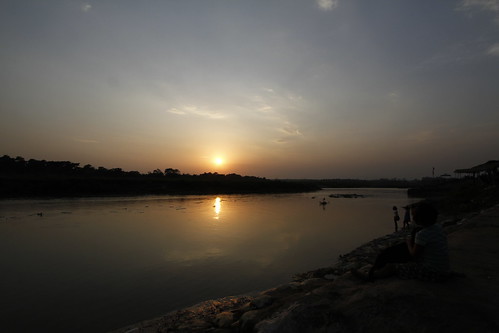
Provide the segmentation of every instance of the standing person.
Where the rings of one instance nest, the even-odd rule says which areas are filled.
[[[411,218],[410,217],[410,206],[405,206],[403,207],[405,211],[404,215],[403,224],[403,229],[409,228],[409,223]]]
[[[393,216],[395,228],[395,232],[399,231],[398,230],[398,222],[400,219],[397,207],[395,206],[393,206],[393,212],[394,216]]]

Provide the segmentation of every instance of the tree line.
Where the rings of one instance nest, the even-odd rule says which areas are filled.
[[[87,164],[81,167],[80,163],[76,163],[68,161],[51,161],[31,159],[27,160],[19,156],[13,158],[7,155],[5,155],[0,158],[0,173],[3,175],[27,175],[68,176],[101,177],[146,177],[159,178],[163,177],[206,178],[225,178],[234,179],[238,178],[255,179],[260,179],[264,180],[265,178],[250,176],[243,176],[232,173],[227,175],[223,174],[207,172],[197,175],[185,174],[181,173],[179,169],[174,168],[158,169],[145,173],[141,173],[138,171],[125,171],[121,168],[113,168],[97,167]]]
[[[236,174],[223,174],[207,172],[198,175],[184,174],[175,168],[156,169],[151,172],[143,173],[136,171],[125,171],[120,168],[109,169],[102,167],[94,167],[88,164],[81,167],[79,163],[67,161],[26,160],[20,156],[13,158],[5,154],[0,160],[0,197],[90,196],[99,195],[131,195],[154,194],[215,194],[238,193],[271,193],[302,192],[316,190],[318,186],[303,182],[287,182],[252,176],[243,176]]]
[[[108,169],[104,167],[97,167],[87,164],[81,167],[80,163],[76,163],[68,161],[51,161],[31,159],[27,160],[19,156],[13,158],[7,155],[0,157],[0,173],[12,175],[24,175],[28,174],[39,175],[69,175],[92,176],[120,177],[155,176],[180,176],[180,170],[172,168],[166,168],[163,172],[159,169],[143,174],[137,171],[125,171],[120,168],[114,168]]]

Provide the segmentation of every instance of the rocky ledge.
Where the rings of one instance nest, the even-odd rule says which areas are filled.
[[[153,332],[211,332],[216,333],[231,332],[288,333],[322,332],[499,332],[499,244],[499,204],[479,213],[457,221],[442,221],[449,235],[449,247],[452,269],[461,274],[443,283],[433,283],[414,280],[401,280],[395,277],[368,283],[361,282],[348,272],[353,268],[369,268],[379,250],[406,238],[407,232],[403,231],[374,240],[339,258],[338,263],[333,266],[295,275],[292,282],[252,295],[236,296],[207,301],[188,308],[172,312],[160,317],[117,330],[112,333]]]

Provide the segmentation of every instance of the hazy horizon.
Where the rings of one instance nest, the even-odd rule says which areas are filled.
[[[232,173],[270,178],[311,179],[338,178],[374,179],[385,178],[418,178],[448,173],[499,158],[499,93],[499,0],[418,1],[314,0],[226,1],[222,0],[148,1],[115,0],[103,1],[56,0],[52,1],[2,1],[0,13],[1,68],[0,85],[0,155],[21,156],[26,159],[65,161],[145,173],[156,169],[177,168],[183,173],[196,174],[205,172]]]

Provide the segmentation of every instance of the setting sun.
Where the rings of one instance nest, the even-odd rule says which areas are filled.
[[[222,158],[218,157],[216,157],[213,162],[218,166],[222,165],[224,162]]]

